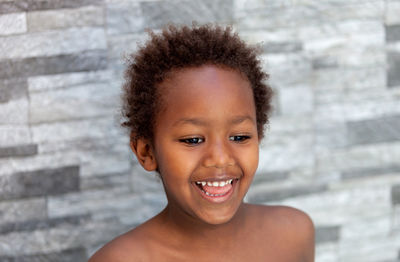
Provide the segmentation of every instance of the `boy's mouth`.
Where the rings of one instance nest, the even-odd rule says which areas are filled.
[[[226,179],[228,180],[212,181],[196,181],[195,184],[200,190],[202,194],[206,199],[219,202],[224,200],[232,191],[234,185],[237,181],[239,179]]]

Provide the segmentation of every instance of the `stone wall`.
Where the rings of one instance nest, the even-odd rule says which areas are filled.
[[[295,1],[227,0],[126,1],[108,0],[0,0],[0,261],[84,261],[104,243],[160,211],[166,202],[161,186],[155,175],[143,172],[129,150],[127,133],[119,127],[119,99],[124,65],[122,58],[136,49],[138,41],[146,40],[145,28],[159,29],[165,23],[217,22],[232,25],[247,42],[261,44],[265,68],[271,75],[270,82],[276,92],[274,103],[275,109],[266,137],[262,144],[259,170],[246,200],[253,203],[282,204],[299,208],[310,214],[316,224],[316,261],[400,261],[400,0],[299,0]]]

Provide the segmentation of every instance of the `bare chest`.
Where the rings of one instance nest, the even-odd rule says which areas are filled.
[[[172,261],[176,262],[181,261],[187,261],[210,262],[214,261],[245,262],[251,261],[254,262],[304,262],[301,256],[295,252],[291,252],[290,248],[274,243],[270,240],[266,239],[263,241],[255,241],[250,238],[232,245],[224,245],[220,243],[216,243],[213,245],[190,245],[190,243],[182,243],[181,245],[154,248],[150,253],[152,258],[148,261]]]

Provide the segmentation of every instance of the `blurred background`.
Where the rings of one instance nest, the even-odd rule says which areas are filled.
[[[261,57],[265,69],[271,76],[269,81],[276,93],[274,100],[275,110],[262,145],[259,168],[246,202],[289,205],[305,211],[313,218],[316,228],[316,261],[400,261],[400,1],[388,0],[204,0],[200,1],[182,0],[166,1],[128,0],[0,0],[0,261],[84,261],[105,243],[159,212],[166,203],[161,184],[155,174],[143,172],[129,149],[127,131],[119,126],[120,92],[123,81],[124,57],[137,49],[137,43],[146,40],[146,27],[158,31],[165,23],[191,24],[192,20],[230,25],[250,44],[257,44],[264,50]]]

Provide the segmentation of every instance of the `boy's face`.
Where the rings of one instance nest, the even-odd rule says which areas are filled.
[[[221,224],[227,222],[233,217],[240,205],[250,185],[258,165],[259,149],[259,141],[257,133],[256,114],[253,95],[249,82],[235,71],[209,65],[195,68],[189,68],[174,72],[172,76],[159,85],[162,101],[162,109],[157,115],[154,133],[154,156],[161,175],[168,200],[170,209],[195,219],[211,224]]]

